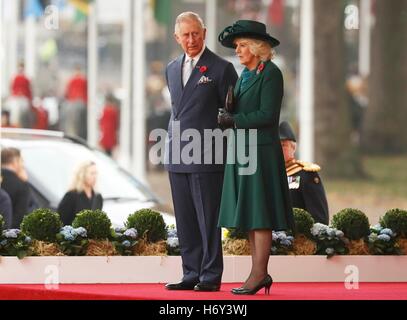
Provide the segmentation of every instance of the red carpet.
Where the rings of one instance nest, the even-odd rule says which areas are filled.
[[[66,284],[60,285],[58,289],[48,290],[42,285],[0,285],[0,300],[7,300],[407,300],[407,283],[359,283],[359,289],[347,290],[342,283],[274,283],[269,296],[264,295],[264,289],[254,296],[236,296],[230,293],[230,289],[239,285],[233,284],[223,284],[220,292],[210,293],[201,293],[190,291],[168,291],[160,284],[104,284],[70,285]]]

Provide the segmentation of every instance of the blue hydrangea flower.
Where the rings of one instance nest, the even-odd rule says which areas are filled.
[[[380,231],[380,234],[385,234],[391,237],[392,235],[393,237],[393,231],[391,229],[387,228],[383,229]]]
[[[28,236],[25,237],[25,242],[27,243],[31,243],[32,241],[32,239]]]
[[[4,246],[7,245],[7,241],[8,243],[7,239],[5,239],[0,242],[0,246]]]
[[[117,227],[114,229],[116,233],[123,233],[125,230],[126,229],[121,227]]]
[[[338,230],[336,231],[336,235],[339,239],[340,238],[344,237],[344,233],[342,231]]]
[[[130,237],[133,239],[136,239],[138,234],[136,229],[134,228],[129,228],[131,229],[127,229],[124,233],[125,236]]]
[[[130,241],[126,240],[122,242],[122,245],[125,247],[130,247],[131,245]]]
[[[320,223],[315,223],[311,229],[311,231],[312,235],[317,236],[326,233],[329,228],[328,226]]]
[[[67,232],[69,233],[73,230],[75,229],[71,226],[69,225],[67,225],[65,226],[61,229],[61,232]]]
[[[177,230],[175,229],[168,229],[167,236],[167,238],[172,238],[177,237]]]
[[[179,239],[176,237],[172,237],[167,239],[167,245],[172,248],[177,248],[179,245]]]
[[[75,231],[78,235],[84,238],[87,237],[87,230],[85,228],[81,227],[77,228],[76,227]]]
[[[380,234],[382,235],[378,235],[377,239],[382,240],[386,242],[390,241],[390,239],[391,239],[389,235],[385,234]]]
[[[325,251],[327,255],[331,255],[335,253],[333,252],[335,252],[333,248],[327,248]]]
[[[3,231],[3,235],[7,238],[11,238],[16,239],[21,231],[18,229],[11,229]]]
[[[289,247],[287,246],[291,246],[292,243],[290,243],[292,242],[286,239],[284,239],[280,241],[281,245]]]
[[[286,240],[287,238],[287,240],[292,242],[293,240],[294,242],[294,237],[292,236],[287,236]]]
[[[74,241],[75,239],[75,238],[72,234],[68,234],[69,233],[65,234],[62,235],[64,235],[64,239],[67,241]]]

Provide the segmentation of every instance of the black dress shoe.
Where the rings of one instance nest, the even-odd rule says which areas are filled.
[[[196,284],[194,288],[194,291],[211,292],[219,291],[220,289],[220,284],[216,284],[207,282],[201,282],[197,284]]]
[[[168,290],[194,290],[196,283],[186,282],[182,281],[178,283],[170,283],[165,285],[165,288]]]

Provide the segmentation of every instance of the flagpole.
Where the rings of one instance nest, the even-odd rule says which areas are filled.
[[[146,122],[145,124],[146,117],[145,104],[146,106],[145,91],[145,66],[146,62],[145,57],[145,51],[144,32],[141,31],[145,28],[144,20],[145,6],[145,0],[135,1],[134,9],[133,42],[133,64],[132,68],[133,76],[133,115],[132,120],[133,146],[132,151],[133,155],[132,159],[133,171],[136,177],[146,183]]]
[[[88,80],[88,92],[87,115],[87,140],[90,146],[95,147],[97,146],[97,90],[98,62],[97,21],[97,0],[95,0],[89,4],[88,21],[88,60],[87,58],[88,70],[87,74]]]
[[[29,79],[34,79],[36,74],[36,29],[37,25],[36,21],[36,17],[34,15],[30,15],[25,18],[25,33],[24,31],[25,37],[25,73]]]
[[[206,42],[211,51],[216,52],[217,40],[217,21],[216,17],[217,11],[217,0],[206,0],[206,16],[205,21],[206,19],[207,37]]]
[[[366,77],[370,74],[370,58],[371,36],[371,7],[372,5],[371,0],[361,0],[360,5],[360,23],[359,46],[359,72],[361,76]]]
[[[3,94],[8,95],[9,91],[9,83],[11,78],[16,74],[17,68],[17,57],[18,19],[18,15],[20,4],[20,0],[16,0],[14,1],[3,1],[3,56],[3,64],[1,67],[1,75],[3,82]]]
[[[123,94],[120,112],[120,149],[118,161],[119,161],[120,165],[130,171],[131,169],[130,163],[131,155],[131,111],[132,91],[131,82],[132,71],[131,67],[132,53],[132,18],[134,11],[133,9],[134,5],[134,1],[130,0],[125,0],[126,14],[123,21],[122,60],[122,82]]]
[[[300,134],[299,145],[299,155],[302,160],[313,162],[314,158],[314,53],[314,16],[313,11],[314,9],[313,0],[301,0],[301,24],[300,47],[300,98],[299,121]]]

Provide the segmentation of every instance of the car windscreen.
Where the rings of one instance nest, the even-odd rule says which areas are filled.
[[[29,175],[29,179],[36,187],[40,191],[54,204],[62,199],[63,195],[67,192],[73,177],[75,171],[79,164],[89,160],[95,162],[98,170],[98,176],[96,190],[101,193],[104,199],[149,201],[154,200],[154,195],[143,185],[133,177],[124,171],[110,158],[98,151],[89,149],[82,145],[63,140],[46,142],[33,141],[22,146],[22,154],[25,166]]]

